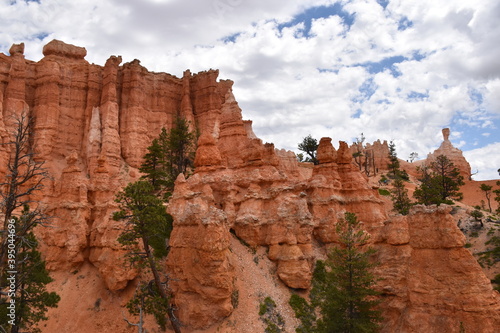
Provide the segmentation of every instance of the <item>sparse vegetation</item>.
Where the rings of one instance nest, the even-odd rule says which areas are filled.
[[[236,309],[238,307],[239,303],[239,291],[238,289],[234,289],[231,295],[231,303],[234,309]]]
[[[476,220],[474,221],[480,221],[484,216],[484,215],[480,210],[476,209],[471,212],[470,211],[470,215]]]
[[[485,193],[485,196],[487,200],[489,210],[490,214],[492,211],[490,198],[491,194],[492,186],[488,185],[483,183],[483,184],[480,185],[480,189]]]
[[[317,318],[315,312],[315,308],[306,300],[302,297],[296,294],[292,294],[289,303],[293,310],[297,319],[299,319],[300,323],[296,329],[296,333],[316,333],[316,322]]]
[[[278,312],[276,304],[272,298],[268,296],[260,303],[259,310],[259,315],[262,321],[267,325],[265,329],[265,333],[279,333],[284,332],[284,327],[285,325],[284,320],[280,313]]]
[[[486,235],[490,237],[485,243],[488,248],[484,251],[478,254],[478,261],[483,267],[485,266],[490,267],[494,265],[500,261],[500,237],[499,230],[494,229],[490,229]]]

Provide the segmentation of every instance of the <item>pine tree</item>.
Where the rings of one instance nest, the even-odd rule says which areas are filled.
[[[400,163],[398,157],[397,159],[396,148],[394,141],[390,141],[389,148],[389,159],[390,163],[388,164],[389,174],[390,175],[392,175],[392,179],[393,178],[397,177],[400,171]]]
[[[460,175],[460,171],[455,166],[445,155],[440,155],[428,166],[424,166],[418,169],[421,174],[419,180],[422,184],[414,191],[414,196],[419,203],[427,205],[434,204],[438,205],[442,203],[451,204],[453,200],[462,200],[462,193],[459,192],[460,186],[464,184],[463,180],[463,176]]]
[[[489,212],[492,212],[491,201],[490,202],[491,191],[493,187],[489,185],[482,183],[484,184],[480,184],[480,188],[485,194],[487,201],[489,209]]]
[[[329,252],[327,262],[317,261],[313,276],[312,287],[310,295],[311,305],[304,301],[295,299],[293,308],[299,318],[306,318],[299,332],[336,333],[334,332],[351,333],[362,332],[366,333],[379,331],[382,314],[375,308],[379,302],[375,298],[378,294],[373,288],[376,280],[371,270],[375,265],[370,262],[370,257],[376,252],[372,249],[361,250],[360,247],[366,245],[369,237],[360,227],[359,222],[354,213],[346,213],[344,218],[337,223],[337,230],[340,245]],[[311,313],[311,307],[317,308],[320,315],[319,319],[315,320],[314,313]]]
[[[147,148],[148,152],[144,157],[144,161],[139,169],[145,175],[140,178],[143,179],[147,179],[152,185],[155,191],[159,191],[163,188],[168,185],[168,177],[167,173],[165,169],[165,155],[161,146],[158,139],[154,139],[151,145]],[[162,135],[166,135],[165,129],[162,129]]]
[[[195,150],[195,134],[190,131],[188,122],[184,118],[177,117],[174,121],[174,125],[170,132],[163,130],[160,136],[159,141],[164,153],[164,165],[167,176],[167,187],[171,192],[173,189],[173,185],[177,177],[180,173],[187,174],[189,168],[193,165]]]
[[[391,196],[393,203],[393,210],[403,215],[408,215],[412,204],[409,198],[408,194],[408,190],[405,188],[403,179],[397,177],[394,181],[392,190],[391,191]]]
[[[173,308],[170,304],[171,293],[168,287],[169,278],[161,273],[160,262],[168,253],[168,239],[172,230],[172,217],[166,211],[163,200],[156,196],[153,185],[149,181],[140,180],[125,187],[117,196],[116,201],[119,205],[119,211],[114,214],[114,220],[126,220],[126,226],[118,240],[128,251],[129,260],[145,277],[149,276],[149,280],[139,282],[148,286],[148,293],[137,293],[129,305],[129,309],[133,310],[137,305],[137,300],[142,297],[146,298],[145,302],[148,306],[143,309],[145,313],[149,313],[154,315],[159,325],[164,329],[166,322],[164,316],[168,316],[173,328],[176,333],[180,332],[180,325],[175,316]],[[140,290],[145,289],[141,286]]]
[[[311,162],[316,165],[319,163],[316,156],[317,154],[317,150],[319,145],[317,140],[315,139],[310,135],[309,135],[304,138],[302,142],[298,144],[298,148],[299,150],[304,152],[307,156],[304,161],[307,162]]]
[[[409,180],[409,177],[406,172],[400,169],[400,163],[397,157],[395,145],[391,140],[389,147],[389,158],[391,162],[388,166],[392,175],[393,180],[394,178],[393,187],[391,190],[391,197],[393,204],[393,210],[403,215],[407,215],[409,211],[412,204],[408,196],[408,191],[405,187],[404,180]]]

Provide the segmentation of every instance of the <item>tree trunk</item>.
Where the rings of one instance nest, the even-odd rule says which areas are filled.
[[[154,279],[155,284],[159,291],[162,298],[168,301],[171,299],[167,293],[166,288],[163,287],[160,276],[155,264],[151,251],[150,251],[148,242],[146,238],[142,238],[145,251],[147,256],[148,262],[152,271]],[[173,329],[175,333],[181,333],[180,324],[178,320],[175,315],[173,308],[169,305],[167,311],[167,313]]]

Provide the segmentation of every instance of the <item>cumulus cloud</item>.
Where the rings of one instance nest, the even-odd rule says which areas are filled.
[[[150,70],[167,72],[180,76],[187,67],[195,72],[213,68],[220,68],[220,77],[235,80],[234,92],[246,118],[254,120],[254,130],[264,141],[273,142],[278,148],[296,149],[297,143],[309,133],[316,137],[329,136],[335,141],[354,141],[362,132],[368,142],[378,139],[395,141],[399,157],[404,158],[414,151],[424,157],[441,143],[441,128],[451,126],[453,142],[466,152],[471,151],[476,161],[490,161],[489,157],[479,155],[487,144],[493,145],[500,140],[496,132],[500,123],[500,26],[497,22],[500,14],[500,4],[493,0],[476,1],[396,0],[387,1],[363,0],[275,0],[211,0],[207,1],[165,0],[109,0],[65,1],[61,0],[23,1],[0,0],[0,51],[6,52],[13,42],[26,42],[26,57],[35,60],[40,59],[42,46],[54,38],[88,48],[88,61],[103,64],[110,55],[122,55],[125,63],[136,58]]]

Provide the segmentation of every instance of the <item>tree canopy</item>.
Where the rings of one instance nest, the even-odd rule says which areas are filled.
[[[302,142],[298,144],[298,148],[299,150],[304,152],[307,156],[305,157],[304,162],[313,162],[316,166],[319,162],[317,159],[317,150],[319,145],[317,140],[310,135],[309,135],[304,138]]]
[[[453,200],[461,200],[463,195],[459,192],[460,186],[464,184],[463,180],[463,176],[460,175],[460,171],[455,166],[445,155],[438,155],[435,161],[431,162],[429,166],[423,166],[418,168],[420,175],[418,180],[422,183],[416,189],[414,193],[414,197],[419,203],[427,205],[444,203],[451,204]]]
[[[370,248],[364,250],[360,248],[365,245],[370,237],[362,230],[355,214],[346,212],[344,219],[339,221],[336,228],[339,238],[339,245],[331,250],[326,261],[317,261],[313,276],[311,294],[310,292],[311,304],[296,295],[291,297],[290,302],[297,316],[302,323],[296,331],[302,333],[331,333],[340,332],[344,333],[367,332],[376,332],[380,329],[381,313],[375,308],[379,302],[374,297],[379,294],[373,289],[376,279],[372,272],[374,265],[369,258],[376,252]],[[319,313],[320,317],[316,318],[315,312]]]

